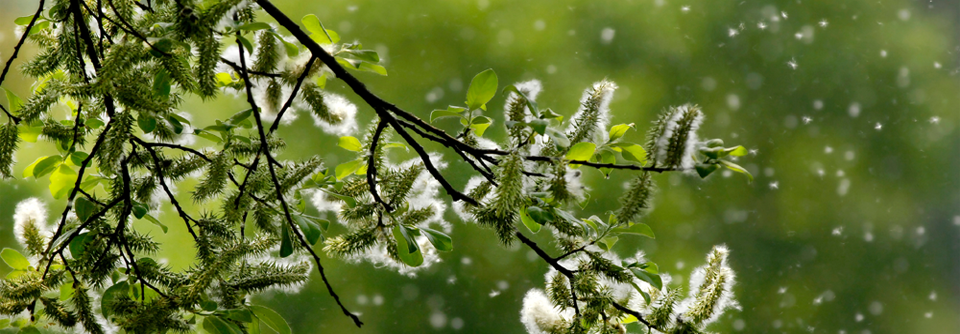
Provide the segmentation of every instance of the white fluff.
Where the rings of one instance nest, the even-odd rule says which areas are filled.
[[[556,329],[562,328],[566,322],[561,314],[552,304],[548,297],[540,289],[532,289],[528,291],[523,300],[523,305],[521,311],[521,321],[529,334],[548,334]]]
[[[355,132],[358,128],[356,119],[357,107],[343,96],[332,93],[324,92],[324,102],[329,110],[329,112],[341,120],[340,124],[331,124],[324,121],[314,114],[310,113],[314,119],[314,124],[322,129],[325,133],[341,136],[349,135]]]
[[[28,226],[32,226],[39,230],[42,236],[49,239],[50,235],[47,226],[47,214],[45,204],[37,198],[29,198],[18,203],[15,208],[14,215],[14,232],[16,240],[24,247],[26,247],[26,241],[24,233]]]
[[[571,117],[571,121],[568,126],[567,132],[571,133],[575,131],[575,124],[579,123],[584,116],[586,109],[586,105],[595,92],[600,91],[599,102],[597,130],[594,134],[594,138],[587,138],[595,142],[606,142],[609,135],[606,130],[611,116],[609,106],[613,96],[614,92],[618,87],[613,81],[602,80],[593,84],[592,87],[586,89],[583,94],[580,100],[580,106],[577,112]]]
[[[514,85],[519,91],[523,92],[526,97],[531,101],[535,101],[537,96],[542,89],[542,83],[538,80],[535,79],[515,84]],[[505,119],[510,120],[509,110],[509,106],[516,102],[519,98],[518,94],[510,92],[506,99],[504,111],[505,113]],[[523,121],[527,122],[533,120],[531,112],[528,107],[524,107],[524,111],[525,117]]]

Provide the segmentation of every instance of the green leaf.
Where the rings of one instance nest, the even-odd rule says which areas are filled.
[[[200,302],[201,309],[212,312],[217,310],[219,306],[215,301],[205,300]]]
[[[530,217],[535,222],[542,225],[554,220],[555,218],[550,212],[546,211],[539,207],[535,206],[531,206],[526,208],[526,212]]]
[[[360,142],[357,138],[350,136],[344,136],[339,138],[338,146],[351,151],[358,152],[362,151],[362,146]]]
[[[97,205],[90,201],[84,197],[78,197],[75,201],[75,212],[80,222],[85,222],[92,216],[96,213],[97,209]]]
[[[157,119],[144,113],[140,113],[137,119],[137,123],[140,129],[145,133],[150,133],[156,129],[157,123]]]
[[[488,69],[481,72],[474,77],[468,89],[466,102],[469,110],[474,110],[483,107],[496,93],[498,85],[498,79],[496,74],[492,69]]]
[[[744,168],[736,164],[729,161],[723,160],[719,160],[719,162],[729,169],[736,172],[741,173],[747,176],[750,182],[754,181],[753,180],[753,177],[751,173]]]
[[[641,223],[630,223],[631,225],[626,227],[622,227],[613,229],[613,232],[624,234],[642,235],[650,238],[655,240],[655,236],[652,230],[647,224]]]
[[[335,193],[326,189],[320,189],[322,190],[326,193],[334,197],[343,201],[351,208],[355,207],[357,204],[357,200],[352,197],[347,196]]]
[[[169,72],[165,69],[161,68],[154,76],[153,89],[154,94],[158,96],[163,97],[169,96],[171,89],[171,77]]]
[[[441,109],[437,109],[431,112],[430,118],[430,122],[434,123],[437,119],[445,117],[462,117],[462,114],[466,109],[459,107],[450,106],[445,110]]]
[[[570,146],[570,141],[565,134],[552,128],[548,128],[545,133],[553,140],[554,144],[560,148],[565,148]]]
[[[264,22],[252,22],[250,23],[244,24],[238,27],[240,30],[251,31],[255,31],[268,29],[272,29],[272,27],[268,24]]]
[[[141,219],[146,215],[149,210],[148,206],[142,203],[134,201],[132,207],[132,212],[137,219]]]
[[[361,62],[357,67],[358,70],[363,71],[376,73],[383,76],[387,76],[388,74],[386,68],[380,65],[367,62]]]
[[[289,224],[284,220],[281,224],[281,246],[279,252],[280,258],[285,258],[293,253],[293,249]]]
[[[226,123],[233,125],[238,125],[242,122],[248,119],[253,113],[253,109],[248,108],[248,109],[243,110],[236,113],[227,119]]]
[[[400,225],[398,225],[393,228],[393,234],[397,244],[397,251],[400,258],[403,263],[413,267],[417,267],[423,263],[423,258],[422,254],[414,241],[411,237],[408,243],[408,235]],[[413,251],[408,251],[412,245],[415,250]]]
[[[202,325],[203,329],[212,334],[242,334],[244,333],[236,324],[222,319],[218,316],[208,316],[204,318]]]
[[[581,142],[571,146],[565,157],[567,160],[576,161],[588,161],[593,155],[596,149],[596,144],[589,142]]]
[[[629,143],[622,143],[615,145],[623,150],[621,152],[624,159],[636,162],[642,165],[646,164],[646,152],[642,146],[637,144]]]
[[[733,147],[724,149],[725,150],[723,151],[732,156],[741,157],[739,156],[744,156],[748,154],[748,150],[742,146],[735,146],[737,147]]]
[[[242,44],[243,48],[245,48],[247,52],[247,54],[251,54],[255,51],[254,50],[252,43],[245,37],[241,35],[240,36],[236,36],[237,40]]]
[[[233,77],[229,74],[225,72],[220,72],[215,74],[215,77],[218,85],[222,87],[223,86],[227,86],[233,83]]]
[[[544,135],[549,124],[549,120],[537,119],[530,122],[529,121],[529,126],[540,135]]]
[[[121,281],[106,289],[104,292],[101,299],[101,314],[108,320],[113,313],[113,305],[116,301],[116,299],[128,295],[130,289],[128,283],[125,281]]]
[[[87,159],[89,156],[89,154],[85,152],[80,151],[76,151],[71,154],[70,153],[69,160],[73,165],[77,166],[81,166],[83,165],[83,161]]]
[[[377,52],[372,50],[349,50],[345,51],[352,55],[356,59],[357,59],[372,63],[380,63],[380,58]]]
[[[442,251],[453,251],[453,243],[451,237],[444,233],[439,231],[428,228],[420,228],[424,235],[437,250]]]
[[[604,250],[610,251],[619,238],[616,236],[609,236],[602,238],[599,242],[599,243]]]
[[[695,168],[698,174],[701,178],[705,178],[709,175],[715,171],[720,168],[719,164],[696,164]]]
[[[212,141],[216,143],[218,143],[222,142],[222,139],[218,136],[209,131],[202,129],[194,129],[194,135]]]
[[[68,246],[69,249],[73,258],[76,259],[81,257],[85,251],[87,243],[91,240],[87,233],[80,234],[72,240],[70,242]]]
[[[144,216],[146,220],[161,228],[162,232],[166,234],[168,231],[168,227],[157,219],[151,215],[148,214]]]
[[[622,124],[616,125],[611,128],[609,132],[609,141],[614,141],[624,136],[628,130],[634,128],[634,123],[629,124]]]
[[[641,280],[648,283],[658,290],[662,289],[662,280],[659,274],[647,272],[646,270],[635,268],[630,268],[631,272],[633,272],[636,277]]]
[[[364,162],[364,159],[359,159],[348,162],[338,165],[335,169],[335,174],[338,180],[341,180],[350,175],[358,171],[361,166]]]
[[[528,213],[526,208],[522,208],[520,212],[521,221],[530,231],[534,233],[538,233],[541,229],[542,225],[533,220]]]
[[[414,233],[408,228],[402,225],[397,225],[403,237],[407,244],[407,249],[409,253],[413,253],[419,248],[417,243],[414,237]]]
[[[321,21],[313,14],[308,14],[302,18],[301,22],[311,33],[311,38],[319,44],[332,44],[337,43],[340,39],[337,33],[332,30],[326,30],[322,25]]]
[[[492,123],[492,119],[488,117],[484,116],[478,116],[474,117],[469,128],[473,130],[478,136],[482,137],[486,130]]]
[[[27,258],[17,251],[13,249],[9,248],[4,248],[0,253],[0,258],[2,258],[5,263],[12,268],[18,270],[26,270],[30,267],[30,263]]]
[[[56,171],[51,174],[49,189],[52,196],[56,199],[60,199],[68,193],[73,190],[78,175],[76,171],[64,164],[60,164]]]
[[[30,16],[25,16],[16,18],[13,22],[17,25],[24,26],[30,25],[28,24],[33,20],[34,16],[32,15],[28,15]]]
[[[0,87],[0,89],[5,91],[6,98],[8,102],[8,112],[14,113],[18,111],[23,105],[23,101],[15,94],[11,91]]]
[[[280,334],[291,334],[291,330],[289,326],[282,316],[272,309],[262,306],[254,305],[250,305],[249,308],[257,318],[264,322],[269,327]]]
[[[32,176],[39,178],[54,171],[61,163],[63,157],[56,155],[50,155],[52,156],[41,157],[24,169],[23,176],[25,178]]]
[[[321,228],[316,222],[310,221],[310,219],[299,215],[294,215],[293,217],[303,233],[304,236],[308,242],[312,245],[316,244],[322,235]]]

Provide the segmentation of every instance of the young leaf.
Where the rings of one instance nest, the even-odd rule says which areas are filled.
[[[363,158],[359,159],[348,162],[338,165],[335,169],[335,174],[338,180],[341,180],[357,171],[360,167],[365,162]]]
[[[54,171],[60,164],[62,160],[62,157],[55,155],[50,156],[41,157],[24,169],[23,176],[25,178],[32,176],[39,178]]]
[[[98,206],[84,197],[78,197],[75,201],[75,211],[78,218],[81,222],[86,222],[88,218],[95,214]]]
[[[272,309],[262,306],[254,305],[250,305],[249,308],[257,318],[264,322],[269,327],[280,334],[291,334],[291,330],[289,326],[282,316]]]
[[[662,281],[661,277],[657,274],[651,273],[641,269],[635,268],[631,268],[631,270],[637,278],[652,285],[655,288],[659,290],[662,289]]]
[[[655,239],[655,236],[652,230],[647,224],[641,223],[633,223],[630,226],[613,229],[613,232],[624,234],[629,234],[640,235]]]
[[[394,238],[397,243],[397,252],[403,263],[413,267],[417,267],[423,263],[423,256],[413,239],[408,237],[402,229],[400,225],[396,225],[393,230],[393,234]],[[414,251],[408,251],[411,246],[414,247]]]
[[[52,196],[56,199],[60,199],[68,193],[73,190],[75,184],[77,179],[77,172],[65,164],[60,164],[59,168],[57,168],[55,172],[51,174],[49,189]]]
[[[701,178],[705,178],[709,175],[715,171],[720,168],[719,164],[699,164],[694,167]]]
[[[719,162],[729,169],[736,172],[741,173],[747,176],[750,182],[754,181],[753,180],[753,177],[751,173],[744,168],[734,163],[724,160],[720,160]]]
[[[537,119],[529,122],[529,126],[540,135],[544,135],[549,124],[549,120]]]
[[[19,252],[13,249],[9,248],[4,248],[0,253],[0,258],[2,258],[4,262],[12,268],[18,270],[28,270],[30,266],[28,259]]]
[[[138,127],[145,133],[149,133],[153,132],[156,128],[157,124],[157,119],[144,113],[140,113],[137,119]]]
[[[316,223],[311,221],[307,218],[299,215],[294,215],[293,217],[302,231],[304,236],[309,243],[313,246],[320,238],[322,233],[320,226]]]
[[[149,210],[148,206],[142,203],[138,202],[133,202],[132,212],[137,219],[141,219],[146,215]]]
[[[4,90],[8,104],[8,111],[15,112],[19,110],[23,106],[23,101],[15,94],[11,91],[0,87],[0,90]]]
[[[570,141],[565,134],[552,128],[547,128],[546,133],[553,141],[555,145],[561,148],[565,148],[570,146]]]
[[[281,246],[279,252],[280,257],[284,258],[292,254],[293,250],[292,245],[291,234],[289,230],[289,224],[284,220],[281,224]]]
[[[495,94],[498,86],[498,79],[496,74],[492,69],[488,69],[481,72],[474,77],[468,89],[466,102],[469,110],[481,109]]]
[[[243,334],[244,332],[235,324],[229,321],[224,320],[218,316],[211,315],[204,318],[202,325],[204,330],[211,334]]]
[[[168,227],[157,219],[151,215],[148,214],[144,216],[146,220],[161,228],[164,234],[168,232]]]
[[[534,233],[538,233],[543,226],[532,219],[528,213],[526,208],[522,208],[520,212],[521,222],[529,229]]]
[[[586,161],[590,159],[593,155],[596,149],[596,145],[590,142],[580,142],[571,147],[570,148],[565,157],[568,160],[575,161]]]
[[[637,144],[627,143],[623,143],[616,146],[621,149],[621,152],[624,159],[636,162],[642,165],[646,164],[646,158],[647,154],[643,147]]]
[[[482,137],[485,131],[492,123],[492,119],[488,117],[484,116],[476,116],[471,122],[470,128],[474,130],[477,135]]]
[[[420,228],[424,235],[438,251],[449,251],[453,250],[453,245],[451,237],[442,232],[438,231],[428,228]]]
[[[386,68],[380,65],[372,63],[366,62],[362,62],[357,66],[357,70],[369,72],[376,73],[383,76],[387,76],[388,74]]]
[[[362,146],[360,142],[357,138],[350,136],[344,136],[339,138],[338,146],[351,151],[358,152],[362,151]]]
[[[620,138],[625,135],[628,130],[634,128],[634,123],[629,124],[622,124],[616,125],[611,128],[609,132],[609,141],[614,141]]]
[[[748,154],[748,150],[742,146],[735,146],[737,147],[733,147],[724,149],[725,150],[723,151],[732,156],[741,157],[739,156],[744,156]]]
[[[430,116],[430,122],[434,123],[437,119],[445,117],[462,117],[462,113],[466,110],[460,107],[450,106],[446,110],[442,109],[437,109],[432,112]]]
[[[264,22],[252,22],[239,26],[240,31],[241,30],[250,31],[256,31],[260,30],[271,29],[270,25]]]

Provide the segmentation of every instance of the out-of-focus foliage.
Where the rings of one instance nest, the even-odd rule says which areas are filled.
[[[472,74],[492,66],[506,83],[541,78],[546,84],[537,101],[570,115],[583,87],[606,76],[621,87],[611,107],[620,123],[648,124],[667,106],[695,102],[708,114],[700,131],[746,143],[753,154],[744,166],[757,178],[750,188],[739,182],[707,182],[685,177],[655,177],[656,183],[675,185],[662,193],[646,222],[658,232],[658,240],[621,240],[619,247],[642,249],[684,284],[711,245],[724,243],[737,254],[729,260],[745,290],[737,292],[744,311],[727,313],[715,329],[727,332],[803,332],[807,331],[893,333],[911,332],[950,333],[960,326],[960,273],[958,172],[960,139],[958,60],[958,2],[835,2],[642,1],[529,1],[520,3],[482,0],[449,2],[277,1],[291,15],[315,13],[328,27],[361,40],[378,51],[390,69],[389,77],[362,76],[375,93],[426,118],[433,109],[460,104]],[[546,266],[525,251],[504,250],[490,238],[474,237],[489,231],[459,224],[452,235],[458,251],[440,254],[443,264],[421,272],[416,280],[364,266],[330,264],[342,295],[350,296],[369,321],[363,332],[422,332],[434,327],[443,332],[522,332],[518,317],[524,292],[542,285]],[[335,312],[320,283],[312,283],[299,294],[263,301],[283,313],[296,332],[353,332],[351,321]],[[309,121],[299,120],[280,130],[312,140],[289,141],[283,159],[334,151],[334,140],[310,137],[316,130]],[[606,181],[601,173],[589,172],[583,176],[598,188],[618,189],[591,197],[596,214],[619,207],[616,199],[629,175],[614,171]],[[23,180],[1,184],[0,218],[10,220],[15,202],[48,192],[46,185]],[[9,50],[14,42],[12,19],[30,14],[33,1],[19,1],[4,12],[0,50]],[[166,244],[187,245],[192,241],[173,223],[169,235],[150,225],[137,226]],[[17,153],[16,175],[53,145],[36,144]],[[244,106],[238,98],[196,121],[208,123]],[[195,255],[187,251],[161,254],[175,268],[187,267]],[[342,150],[324,156],[330,165],[356,158]],[[10,224],[0,224],[0,245],[14,245]],[[12,85],[20,96],[28,96],[28,84]],[[492,126],[487,136],[502,138],[508,134]],[[503,99],[494,99],[489,106],[502,109]],[[467,164],[452,164],[448,169],[467,170]],[[488,113],[497,122],[504,121],[498,113]],[[176,215],[165,215],[162,221],[176,221]]]

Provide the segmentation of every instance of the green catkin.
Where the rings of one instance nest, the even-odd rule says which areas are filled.
[[[664,165],[675,168],[680,167],[687,151],[686,148],[688,138],[695,135],[693,132],[696,125],[697,118],[702,116],[698,106],[690,106],[683,111],[683,113],[677,121],[668,145]]]
[[[670,121],[679,110],[676,108],[670,108],[661,113],[656,120],[652,122],[653,124],[652,128],[647,133],[645,146],[647,149],[647,161],[654,167],[658,167],[658,151],[660,148],[658,142],[667,132]]]
[[[13,154],[17,149],[19,141],[19,131],[17,125],[9,121],[8,123],[0,127],[0,178],[9,178],[13,176],[12,170],[12,166],[14,162]]]
[[[303,100],[309,105],[313,113],[320,119],[330,124],[338,124],[343,121],[342,117],[332,113],[324,102],[324,96],[317,84],[305,82],[301,88]]]
[[[281,59],[281,46],[275,35],[267,31],[261,31],[257,37],[258,43],[257,58],[252,67],[253,70],[259,72],[274,72]]]
[[[631,181],[627,190],[620,198],[621,207],[616,215],[618,224],[625,224],[632,221],[644,212],[650,210],[652,206],[652,198],[656,189],[650,172],[643,172]]]

